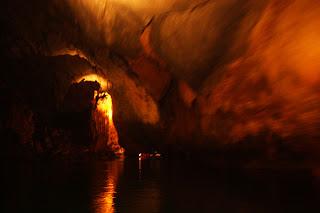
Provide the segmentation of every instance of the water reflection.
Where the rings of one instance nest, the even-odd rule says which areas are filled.
[[[99,213],[128,212],[159,212],[161,208],[160,203],[161,198],[160,181],[159,182],[160,161],[125,160],[122,159],[109,162],[99,162],[95,164],[94,172],[92,175],[92,182],[93,206],[94,212]]]
[[[157,160],[148,160],[130,159],[125,161],[123,173],[120,177],[119,181],[117,197],[115,198],[116,206],[116,212],[161,212],[161,204],[163,197],[161,193],[162,177],[161,161]]]
[[[2,189],[5,195],[4,210],[0,209],[0,212],[92,212],[98,213],[127,212],[207,212],[244,212],[248,213],[281,212],[319,212],[320,179],[317,170],[273,170],[269,169],[259,170],[245,170],[208,168],[190,161],[148,160],[139,161],[138,159],[123,159],[112,161],[97,161],[70,163],[63,161],[63,163],[47,162],[30,163],[24,162],[3,165],[3,185]]]
[[[99,213],[109,213],[115,212],[115,208],[114,199],[116,195],[116,191],[119,178],[122,173],[123,169],[123,159],[113,161],[109,162],[101,162],[95,170],[95,174],[93,174],[93,189],[96,189],[97,193],[94,199],[94,212]]]

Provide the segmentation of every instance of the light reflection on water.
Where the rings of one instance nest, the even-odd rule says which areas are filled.
[[[307,210],[313,210],[317,204],[316,200],[320,190],[314,187],[314,180],[308,171],[303,170],[291,171],[256,170],[247,171],[222,169],[210,169],[188,162],[171,162],[163,160],[145,160],[131,159],[127,160],[109,162],[105,166],[103,187],[96,185],[100,190],[95,199],[95,212],[99,213],[106,212],[210,212],[303,212]],[[94,180],[97,180],[101,174],[100,172]]]
[[[114,199],[116,195],[116,189],[118,182],[119,176],[121,175],[123,168],[123,161],[121,160],[116,160],[118,161],[107,162],[105,166],[105,170],[95,170],[95,175],[97,176],[93,178],[93,180],[101,178],[101,176],[104,177],[105,181],[104,186],[102,186],[102,187],[98,185],[98,187],[101,187],[102,191],[99,193],[94,201],[94,205],[95,211],[97,213],[115,212],[114,201]]]
[[[310,170],[301,170],[277,171],[268,169],[243,171],[243,170],[209,168],[205,166],[188,161],[150,160],[124,159],[112,161],[97,161],[70,163],[41,162],[35,163],[17,162],[13,165],[9,164],[3,166],[3,187],[1,188],[6,196],[4,202],[4,212],[90,212],[103,213],[122,212],[126,213],[157,212],[244,212],[248,213],[281,212],[319,212],[319,192],[320,180]]]
[[[122,159],[103,163],[103,169],[100,164],[94,171],[96,172],[93,176],[92,188],[94,189],[95,196],[93,199],[94,212],[98,213],[127,212],[153,212],[160,212],[160,185],[156,178],[150,176],[149,172],[155,169],[160,169],[156,165],[160,163],[159,161],[151,161],[134,160],[129,162]],[[129,163],[130,168],[128,169],[129,173],[123,175],[123,172],[125,161],[127,168]],[[146,170],[146,174],[143,174],[143,162]],[[121,181],[121,188],[119,185],[119,181]],[[118,199],[123,196],[124,199]],[[127,197],[129,193],[131,197]]]

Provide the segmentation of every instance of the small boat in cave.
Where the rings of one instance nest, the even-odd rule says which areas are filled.
[[[139,160],[152,159],[157,159],[161,157],[161,154],[157,152],[153,152],[155,153],[139,153],[138,158],[139,156]]]

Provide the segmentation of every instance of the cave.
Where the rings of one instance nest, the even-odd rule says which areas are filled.
[[[0,85],[0,153],[3,166],[3,176],[7,182],[4,190],[7,196],[3,212],[193,212],[316,212],[320,208],[316,205],[320,194],[320,27],[320,3],[316,0],[125,0],[32,0],[25,2],[18,0],[3,0],[0,9],[0,58],[1,62]]]

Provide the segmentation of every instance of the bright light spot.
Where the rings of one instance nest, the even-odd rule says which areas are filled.
[[[96,74],[89,74],[79,78],[74,82],[89,81],[95,81],[99,83],[101,87],[101,91],[94,91],[94,99],[92,100],[95,106],[94,108],[93,119],[95,122],[96,129],[98,132],[99,136],[97,140],[96,146],[96,150],[101,150],[106,148],[112,150],[116,155],[121,156],[125,150],[119,145],[118,140],[118,134],[115,126],[113,120],[113,111],[112,100],[111,95],[105,91],[111,87],[111,83],[102,77]]]
[[[79,83],[80,82],[83,80],[86,81],[97,81],[100,85],[102,90],[106,90],[110,89],[112,84],[108,81],[106,80],[102,77],[96,74],[90,74],[83,76],[75,80],[75,82]]]
[[[113,124],[112,115],[113,117],[112,104],[112,99],[110,95],[106,92],[102,92],[104,93],[96,94],[95,98],[97,98],[97,94],[99,98],[97,105],[97,109],[102,112],[103,112],[106,117],[108,118],[110,124],[112,122]]]
[[[112,100],[111,96],[106,92],[98,93],[97,91],[94,98],[99,101],[97,101],[97,110],[105,117],[107,125],[108,137],[108,145],[111,146],[112,150],[115,151],[115,154],[122,154],[124,153],[124,149],[119,146],[118,141],[118,134],[113,122],[113,117]]]

